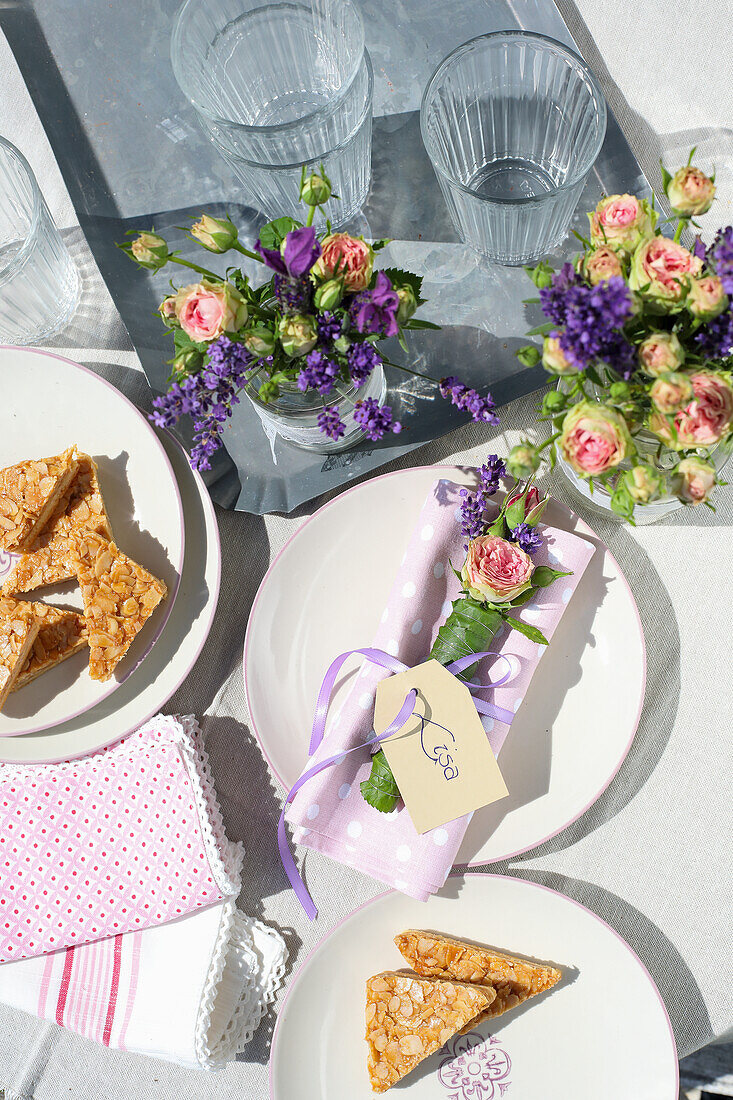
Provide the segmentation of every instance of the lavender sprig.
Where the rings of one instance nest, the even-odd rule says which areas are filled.
[[[516,542],[528,555],[532,556],[542,547],[544,539],[537,528],[526,523],[522,522],[510,531],[511,539]]]

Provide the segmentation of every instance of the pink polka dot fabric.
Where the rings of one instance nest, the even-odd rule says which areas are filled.
[[[160,716],[112,748],[78,761],[34,767],[0,766],[0,964],[161,924],[219,901],[234,889],[216,846],[217,816],[207,776],[200,773],[193,745],[183,724]]]

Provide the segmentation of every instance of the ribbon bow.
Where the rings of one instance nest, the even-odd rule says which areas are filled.
[[[322,771],[339,763],[350,753],[367,747],[371,750],[378,744],[398,732],[414,712],[418,692],[411,688],[395,717],[383,733],[331,756],[306,769],[286,795],[278,826],[278,845],[281,861],[293,889],[308,917],[313,920],[317,917],[318,911],[299,872],[289,845],[285,824],[285,812],[295,795],[309,780]],[[350,657],[358,654],[393,674],[409,671],[409,666],[381,649],[365,648],[344,652],[334,659],[326,672],[318,694],[308,753],[311,758],[324,741],[326,720],[336,680],[343,665]],[[514,674],[506,656],[492,651],[484,651],[459,658],[444,667],[455,676],[486,657],[495,656],[506,662],[508,670],[502,677],[487,684],[465,683],[471,693],[501,686],[511,680]],[[493,717],[509,725],[514,717],[513,712],[485,700],[474,698],[473,702],[479,714]]]

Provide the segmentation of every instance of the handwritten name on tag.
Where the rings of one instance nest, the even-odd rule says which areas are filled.
[[[421,834],[507,796],[508,791],[467,687],[434,659],[421,665],[381,681],[376,692],[374,724],[376,733],[381,734],[394,719],[410,689],[417,689],[416,710],[399,731],[381,744],[417,832]]]

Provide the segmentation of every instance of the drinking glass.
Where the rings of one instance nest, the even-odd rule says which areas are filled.
[[[317,212],[314,224],[321,226],[327,216],[334,224],[342,224],[360,210],[367,196],[371,174],[372,66],[365,46],[361,14],[350,0],[308,0],[298,3],[266,3],[261,0],[186,0],[177,18],[172,37],[171,54],[174,73],[181,89],[197,111],[203,128],[244,185],[245,201],[272,218],[285,214],[302,219],[303,209],[298,200],[302,164],[310,171],[324,167],[338,197]]]
[[[600,150],[605,136],[607,112],[601,88],[585,62],[570,48],[548,37],[519,30],[484,34],[462,45],[442,61],[427,85],[421,105],[421,132],[453,221],[462,240],[491,260],[508,266],[532,262],[547,254],[565,235],[588,174]]]
[[[49,337],[66,323],[74,312],[79,297],[79,280],[77,270],[57,230],[28,162],[14,145],[0,136],[0,342],[24,345],[37,343]]]

